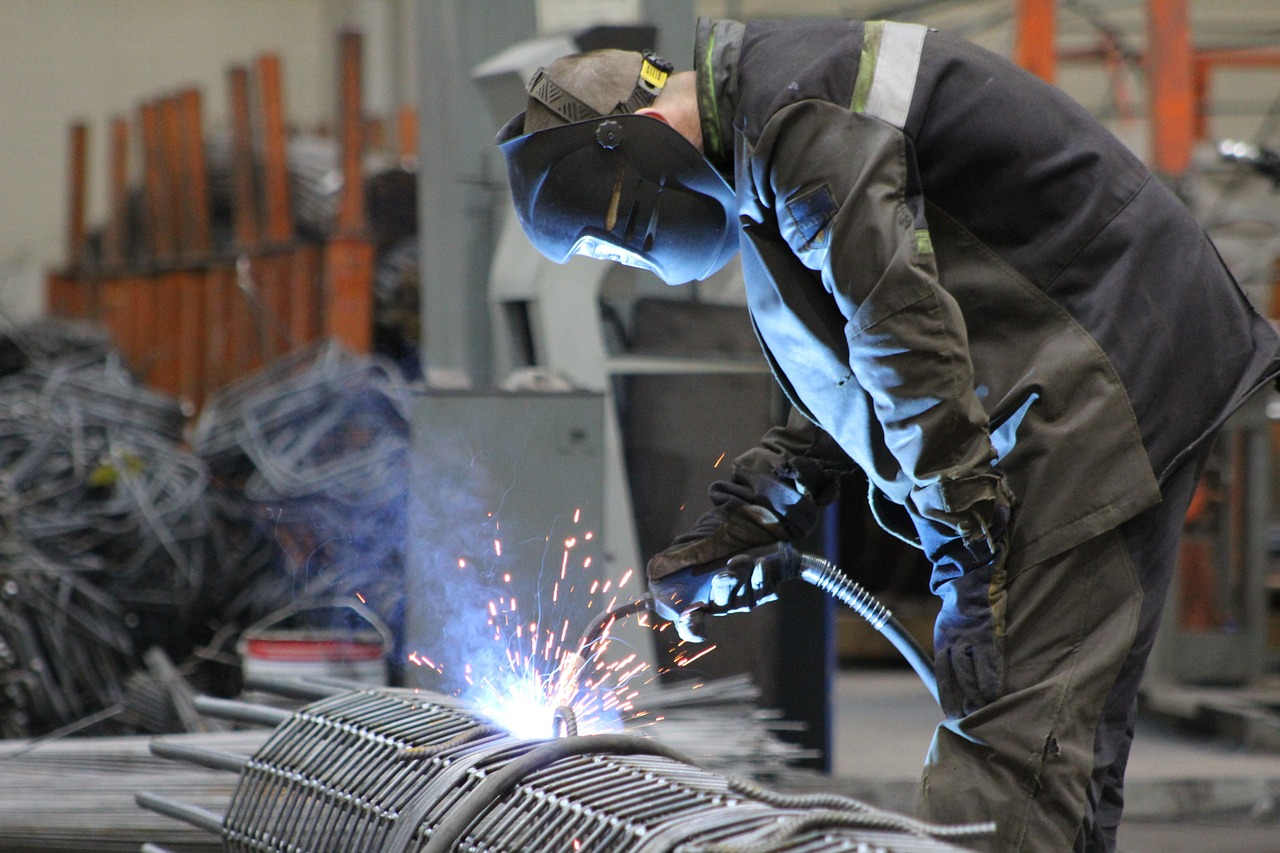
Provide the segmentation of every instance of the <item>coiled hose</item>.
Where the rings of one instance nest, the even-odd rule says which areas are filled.
[[[829,594],[855,611],[896,648],[919,677],[934,699],[938,702],[938,689],[931,656],[922,648],[885,605],[863,587],[843,573],[834,563],[819,556],[802,552],[787,543],[780,543],[755,555],[759,562],[770,566],[769,572],[779,579],[799,577]],[[552,703],[556,716],[554,727],[557,733],[576,734],[576,721],[571,707],[577,691],[580,672],[594,644],[604,638],[617,620],[651,608],[653,599],[648,592],[640,597],[599,615],[582,634],[576,651],[567,653],[561,661],[558,681],[552,695]]]
[[[888,640],[902,655],[920,678],[935,700],[938,701],[938,690],[932,659],[893,615],[887,607],[859,584],[851,579],[830,561],[813,554],[799,553],[801,578],[831,595],[855,611]]]

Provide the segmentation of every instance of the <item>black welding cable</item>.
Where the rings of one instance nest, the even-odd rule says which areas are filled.
[[[841,601],[860,615],[874,628],[893,644],[920,678],[935,700],[939,700],[936,678],[931,657],[883,604],[864,588],[846,575],[828,560],[808,553],[801,555],[801,578]]]
[[[564,758],[594,753],[612,755],[649,755],[663,757],[683,764],[698,766],[692,759],[652,739],[620,734],[614,735],[605,734],[586,737],[567,737],[549,741],[490,773],[464,798],[449,809],[444,818],[434,829],[421,853],[448,853],[473,823],[492,804],[498,801],[530,774]],[[411,802],[400,813],[396,828],[384,849],[389,851],[418,849],[412,818],[404,826],[399,824],[415,811]]]

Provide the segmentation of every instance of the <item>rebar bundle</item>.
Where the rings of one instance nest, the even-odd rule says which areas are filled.
[[[139,790],[160,790],[202,808],[222,808],[234,793],[237,777],[191,764],[177,763],[151,754],[152,737],[130,736],[79,738],[51,741],[8,741],[0,746],[0,849],[7,851],[31,851],[111,853],[135,853],[146,839],[183,853],[223,850],[221,841],[204,831],[137,807],[134,798]],[[243,731],[169,736],[164,742],[173,747],[198,747],[207,751],[255,751],[268,735],[264,729]]]
[[[931,853],[960,850],[946,839],[969,837],[990,827],[938,827],[832,795],[782,795],[705,770],[658,740],[630,735],[603,735],[528,741],[514,739],[446,697],[407,690],[370,689],[324,696],[295,712],[262,708],[257,718],[276,721],[275,731],[251,757],[158,748],[158,753],[237,773],[240,782],[223,814],[156,793],[139,794],[139,804],[221,836],[226,851],[424,851],[512,851],[685,851],[689,853],[766,853],[868,850]],[[253,717],[255,706],[237,706],[227,711]]]

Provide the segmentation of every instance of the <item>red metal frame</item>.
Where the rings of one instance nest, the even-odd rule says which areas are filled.
[[[1057,62],[1056,39],[1056,0],[1017,0],[1016,31],[1014,58],[1017,64],[1046,81],[1052,83],[1056,82]]]
[[[1192,150],[1195,140],[1197,107],[1193,72],[1194,60],[1187,0],[1148,0],[1148,48],[1146,52],[1146,66],[1152,127],[1152,159],[1155,170],[1167,175],[1182,175],[1190,166]]]
[[[1223,48],[1196,50],[1192,40],[1187,0],[1147,0],[1147,47],[1142,59],[1148,83],[1152,165],[1156,171],[1172,176],[1183,174],[1190,165],[1194,143],[1210,135],[1207,107],[1213,71],[1220,67],[1280,68],[1280,48]],[[1114,44],[1105,44],[1094,49],[1060,52],[1054,48],[1054,0],[1017,0],[1015,60],[1023,67],[1052,83],[1058,61],[1105,61],[1114,69],[1118,55]]]

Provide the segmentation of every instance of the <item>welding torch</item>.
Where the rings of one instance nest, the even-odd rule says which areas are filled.
[[[848,577],[832,562],[822,557],[802,552],[787,543],[779,543],[732,557],[713,567],[701,566],[681,571],[702,573],[700,592],[689,610],[715,615],[743,611],[772,598],[772,592],[782,583],[798,578],[816,586],[851,608],[892,644],[917,674],[937,702],[938,694],[932,659],[885,605],[859,584]],[[617,620],[647,609],[662,617],[651,593],[604,612],[581,635],[576,651],[567,653],[562,661],[553,700],[559,726],[562,721],[567,732],[573,720],[570,708],[577,692],[581,670],[593,645],[605,637],[609,629]]]

